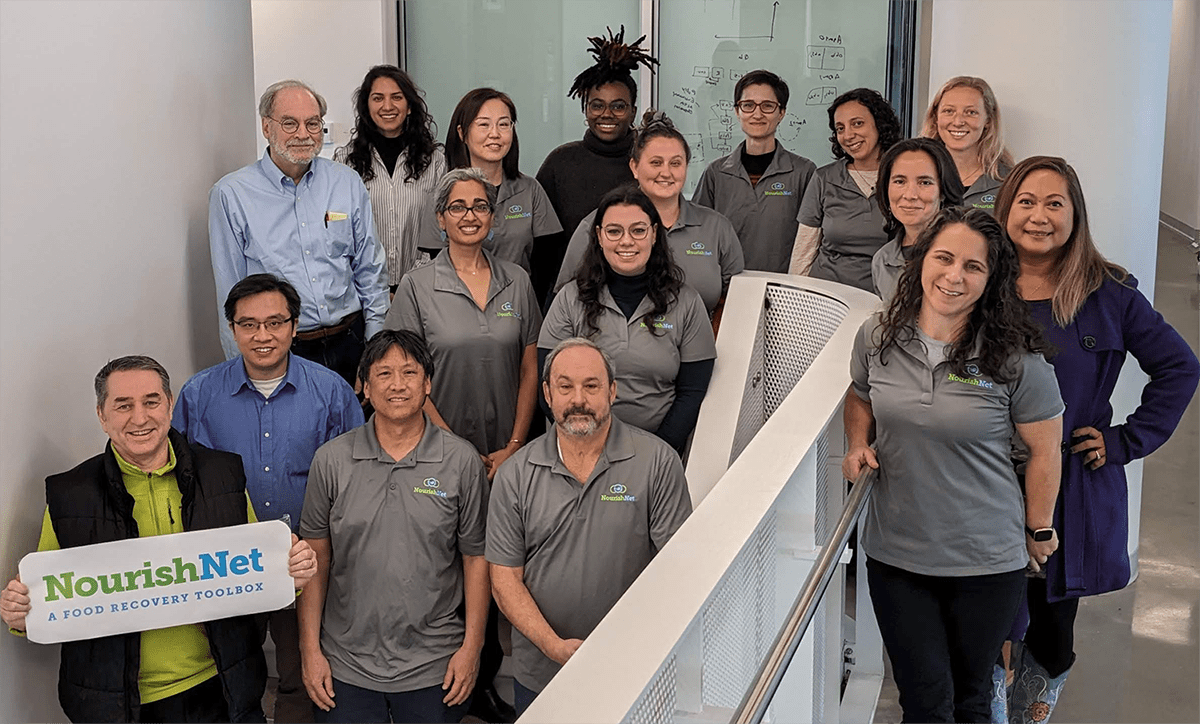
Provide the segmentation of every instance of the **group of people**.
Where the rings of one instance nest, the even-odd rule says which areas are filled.
[[[422,93],[404,70],[372,67],[354,95],[356,126],[349,145],[322,159],[325,100],[302,81],[280,81],[263,92],[258,109],[268,148],[260,160],[219,180],[210,194],[210,241],[226,361],[196,374],[173,397],[166,370],[146,356],[115,359],[96,377],[97,412],[111,442],[102,455],[49,480],[40,550],[270,519],[284,519],[298,536],[290,560],[299,595],[295,606],[275,613],[64,645],[59,698],[72,720],[261,721],[266,671],[261,645],[270,629],[279,677],[275,721],[458,721],[468,709],[486,721],[510,721],[533,700],[692,511],[682,464],[712,374],[721,315],[731,278],[747,269],[809,275],[877,292],[886,304],[856,338],[846,401],[847,478],[870,466],[881,472],[862,532],[871,594],[909,721],[1044,721],[1073,660],[1071,633],[1077,598],[1119,588],[1128,581],[1124,464],[1155,450],[1173,432],[1200,374],[1194,354],[1136,289],[1136,280],[1100,255],[1091,239],[1080,181],[1063,160],[1038,156],[1015,165],[1003,145],[999,105],[982,79],[954,77],[934,97],[920,138],[906,140],[891,105],[869,88],[844,92],[828,108],[834,162],[821,169],[774,138],[790,100],[787,82],[766,69],[744,74],[732,98],[746,141],[707,168],[691,201],[682,195],[692,149],[667,115],[650,109],[638,120],[634,70],[657,63],[622,32],[590,39],[595,62],[571,86],[588,125],[583,139],[553,150],[533,179],[520,172],[516,106],[505,92],[481,87],[462,96],[440,145]],[[1138,410],[1114,426],[1109,399],[1127,351],[1152,375]],[[513,626],[516,710],[496,694],[500,612]],[[14,578],[0,597],[4,623],[19,632],[30,609],[28,588]],[[1005,638],[1021,643],[1002,659]]]

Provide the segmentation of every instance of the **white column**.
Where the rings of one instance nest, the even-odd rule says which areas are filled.
[[[1137,276],[1143,294],[1153,299],[1167,93],[1172,4],[1165,0],[934,0],[929,87],[931,96],[947,78],[963,74],[984,77],[994,89],[1003,110],[1007,143],[1017,160],[1037,153],[1063,156],[1076,168],[1085,190],[1092,232],[1102,253]],[[1114,395],[1115,419],[1121,420],[1136,406],[1145,378],[1131,358]],[[1141,461],[1127,466],[1130,489],[1130,551],[1135,573],[1140,506]]]
[[[215,294],[207,241],[207,193],[218,177],[254,160],[254,92],[249,0],[146,2],[99,0],[65,2],[4,0],[0,5],[0,183],[4,200],[0,224],[0,400],[0,586],[16,574],[18,560],[36,547],[45,498],[43,479],[99,453],[106,439],[97,423],[92,379],[106,360],[133,352],[151,355],[167,366],[175,389],[196,369],[219,361]],[[0,631],[0,721],[64,721],[56,695],[58,646],[40,646]]]

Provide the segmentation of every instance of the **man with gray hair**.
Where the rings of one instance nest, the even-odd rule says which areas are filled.
[[[38,550],[47,551],[256,522],[246,494],[242,462],[238,455],[193,444],[170,427],[172,399],[168,372],[153,358],[138,355],[118,358],[105,365],[95,377],[98,421],[110,440],[104,451],[68,471],[45,479],[46,502]],[[62,643],[58,690],[60,705],[70,721],[263,722],[261,702],[268,676],[256,616],[244,615],[209,621]],[[16,577],[0,592],[0,618],[14,632],[24,632],[31,603],[28,588]],[[292,536],[288,570],[299,590],[315,575],[317,559],[309,544]]]
[[[302,304],[292,352],[337,371],[352,385],[365,341],[382,329],[389,302],[386,285],[385,252],[376,237],[368,193],[359,176],[352,169],[319,156],[324,140],[325,100],[304,82],[286,79],[269,86],[259,101],[259,113],[268,148],[261,159],[220,179],[210,192],[209,239],[218,301],[225,299],[233,285],[250,274],[269,273],[287,280],[299,292]],[[221,323],[221,341],[227,360],[240,354],[230,331]]]
[[[674,450],[656,436],[626,424],[610,414],[617,391],[612,362],[598,346],[584,338],[570,338],[559,343],[546,359],[542,385],[554,417],[554,427],[503,462],[495,476],[488,512],[486,556],[491,572],[493,593],[501,610],[513,625],[514,689],[518,715],[524,711],[691,513],[692,506],[681,462]]]

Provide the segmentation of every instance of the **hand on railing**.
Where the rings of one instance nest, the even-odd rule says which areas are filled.
[[[879,469],[879,464],[874,449],[868,446],[863,446],[849,449],[842,460],[842,473],[845,478],[852,481],[857,480],[859,475],[862,471],[864,465],[872,469]]]

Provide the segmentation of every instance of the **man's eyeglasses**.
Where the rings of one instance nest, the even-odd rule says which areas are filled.
[[[606,103],[600,99],[596,99],[588,102],[586,107],[589,114],[594,115],[601,115],[607,110],[611,112],[613,116],[623,116],[630,111],[631,105],[623,100],[617,100],[610,103]]]
[[[757,102],[750,100],[741,100],[736,105],[737,109],[743,113],[748,114],[752,114],[756,108],[760,108],[764,114],[768,115],[773,113],[781,107],[778,102],[769,100]]]
[[[277,119],[268,116],[269,119],[274,121],[279,124],[284,132],[289,133],[294,133],[300,128],[300,122],[293,118]],[[322,132],[324,125],[323,120],[318,118],[312,118],[304,122],[304,126],[307,131],[312,134],[316,134]]]
[[[652,226],[646,225],[633,226],[627,229],[617,225],[606,226],[601,229],[603,236],[609,241],[615,242],[618,241],[627,234],[632,239],[638,241],[644,240],[649,236]]]
[[[485,202],[480,202],[471,206],[467,206],[462,204],[453,204],[447,207],[444,213],[455,219],[462,218],[469,211],[473,211],[477,217],[483,217],[492,213],[492,209],[491,205]]]
[[[270,333],[274,334],[279,332],[287,325],[295,319],[293,316],[286,318],[272,318],[261,322],[257,320],[249,319],[243,319],[234,322],[234,326],[242,332],[249,334],[257,333],[260,327],[264,328]]]

